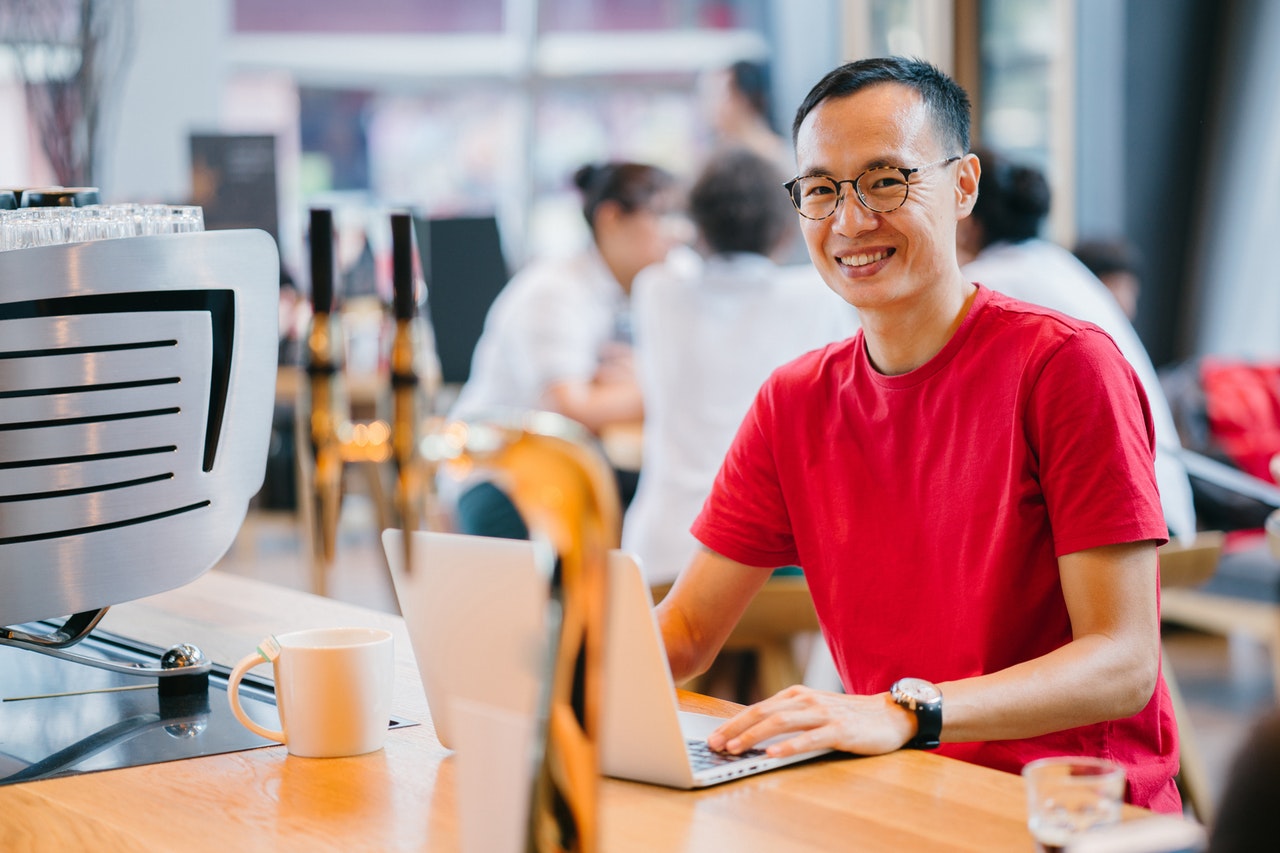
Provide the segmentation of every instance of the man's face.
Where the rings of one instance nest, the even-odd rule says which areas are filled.
[[[861,204],[849,184],[841,187],[844,199],[831,217],[817,221],[801,218],[802,231],[813,263],[831,289],[861,310],[888,307],[959,279],[955,238],[956,220],[967,213],[972,203],[963,187],[971,176],[976,196],[976,160],[972,157],[955,163],[933,166],[910,176],[909,196],[901,207],[888,213],[875,213]],[[926,106],[915,91],[901,84],[876,84],[854,94],[822,101],[804,120],[797,136],[796,155],[800,175],[825,175],[838,180],[852,180],[868,169],[879,166],[917,168],[966,152],[945,150],[937,137]]]

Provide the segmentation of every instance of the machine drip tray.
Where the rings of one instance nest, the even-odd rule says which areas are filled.
[[[251,733],[233,717],[225,691],[231,668],[215,663],[210,673],[208,690],[186,695],[161,696],[155,678],[121,674],[19,648],[0,646],[0,785],[225,753],[278,744]],[[78,654],[115,661],[158,666],[164,650],[102,631],[96,631],[72,649]],[[241,703],[251,718],[270,729],[280,728],[271,682],[248,674],[241,682]],[[392,717],[389,729],[417,725],[411,721]]]

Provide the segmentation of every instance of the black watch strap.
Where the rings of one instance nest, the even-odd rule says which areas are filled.
[[[918,730],[916,736],[905,745],[906,748],[928,750],[936,749],[940,744],[940,735],[942,723],[941,703],[929,705],[917,703],[915,710],[918,723]]]

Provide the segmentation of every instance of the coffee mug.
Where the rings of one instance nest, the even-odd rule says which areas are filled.
[[[370,628],[347,627],[304,630],[269,637],[233,668],[226,689],[232,710],[241,724],[262,737],[285,744],[290,754],[302,757],[334,757],[358,755],[382,748],[389,725],[394,669],[393,638],[388,631]],[[282,731],[272,731],[254,721],[244,712],[239,699],[240,681],[251,668],[267,662],[273,663],[276,700]]]

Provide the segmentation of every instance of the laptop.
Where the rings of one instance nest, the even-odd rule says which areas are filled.
[[[389,529],[382,534],[383,544],[441,742],[449,748],[452,736],[448,717],[436,715],[455,698],[474,699],[532,717],[537,708],[543,615],[549,589],[532,542],[419,531],[413,532],[413,572],[404,573],[402,532]],[[724,719],[680,710],[648,587],[636,557],[618,550],[609,554],[605,652],[600,747],[601,772],[612,777],[685,789],[706,787],[813,758],[831,750],[810,751],[785,758],[771,758],[759,748],[735,757],[712,752],[705,739]]]
[[[403,531],[391,529],[382,532],[382,544],[391,572],[400,609],[406,623],[437,737],[443,746],[455,750],[458,736],[450,713],[453,698],[523,716],[533,715],[540,694],[539,655],[545,645],[544,612],[549,593],[549,578],[539,570],[534,542],[418,531],[413,534],[412,572],[404,572]]]

